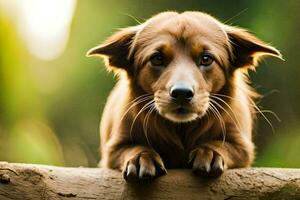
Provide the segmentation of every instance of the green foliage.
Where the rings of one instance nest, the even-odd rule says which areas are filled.
[[[266,148],[262,149],[258,157],[256,164],[257,166],[272,167],[291,167],[296,168],[300,166],[300,158],[299,154],[300,146],[299,148],[300,140],[300,129],[299,124],[295,126],[291,125],[288,129],[283,129],[277,133],[274,134],[272,138],[270,138],[270,144]]]

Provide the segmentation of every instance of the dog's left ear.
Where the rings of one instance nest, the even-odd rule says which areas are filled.
[[[262,56],[268,56],[266,55],[277,57],[281,59],[282,59],[282,57],[279,51],[275,48],[267,44],[245,30],[240,28],[225,25],[225,30],[229,38],[232,48],[232,63],[235,68],[254,66],[257,64],[257,60]]]
[[[113,35],[108,38],[104,43],[91,49],[87,52],[87,57],[94,56],[101,56],[108,60],[107,64],[106,62],[107,67],[111,67],[125,69],[128,73],[131,69],[130,68],[131,62],[129,57],[130,47],[134,37],[136,34],[138,30],[138,26],[134,26],[136,27],[130,27],[122,29]]]

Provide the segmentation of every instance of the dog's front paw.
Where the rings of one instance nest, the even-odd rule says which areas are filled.
[[[224,160],[221,155],[214,151],[208,148],[202,147],[193,150],[190,154],[190,163],[192,166],[192,171],[197,175],[204,177],[219,177],[224,171],[225,166],[224,161]]]
[[[153,152],[147,152],[142,152],[136,155],[132,158],[127,161],[125,165],[125,167],[123,171],[123,176],[125,180],[131,182],[131,181],[146,180],[152,179],[159,176],[166,174],[167,172],[162,161],[162,160],[159,155]]]

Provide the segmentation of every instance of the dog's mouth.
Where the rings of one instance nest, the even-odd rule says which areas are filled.
[[[184,106],[180,106],[173,111],[173,112],[178,115],[186,115],[191,113],[191,111],[185,107]]]
[[[161,116],[173,122],[177,123],[181,123],[190,122],[203,117],[206,113],[208,109],[209,105],[209,98],[206,98],[208,97],[204,95],[200,95],[193,97],[195,98],[191,101],[174,101],[174,99],[168,97],[168,94],[164,96],[163,97],[163,93],[157,93],[155,96],[154,100],[154,104],[156,108],[156,109]]]
[[[155,103],[156,105],[156,109],[161,116],[173,122],[180,123],[190,122],[195,120],[204,116],[208,108],[208,107],[205,103],[197,108],[196,108],[190,104],[179,105],[175,105],[171,103],[163,104]]]
[[[185,106],[179,105],[175,107],[171,108],[165,105],[164,109],[163,107],[162,109],[161,107],[157,109],[162,116],[167,119],[174,122],[179,123],[187,122],[195,120],[199,115],[188,106]]]

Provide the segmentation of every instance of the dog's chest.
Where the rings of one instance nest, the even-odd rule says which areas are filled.
[[[184,125],[177,125],[175,128],[174,126],[162,129],[160,131],[164,130],[164,133],[157,133],[152,139],[152,145],[155,150],[159,153],[163,160],[167,168],[188,168],[189,157],[189,153],[193,148],[194,145],[193,140],[194,134],[191,134],[196,131],[194,129],[198,127],[195,127],[192,123],[188,126]]]

